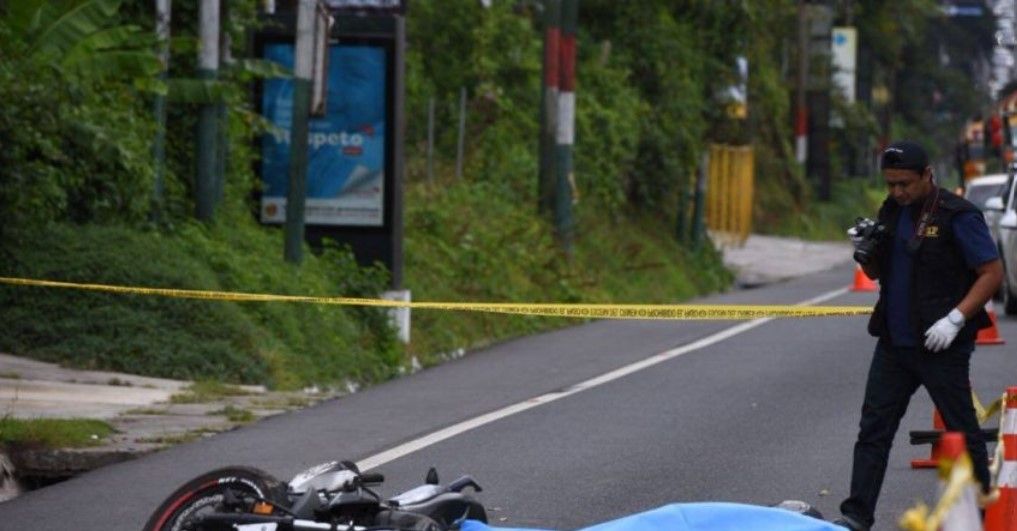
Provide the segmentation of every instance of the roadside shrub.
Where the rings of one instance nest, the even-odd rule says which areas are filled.
[[[401,352],[385,316],[378,310],[279,302],[240,302],[182,299],[6,285],[0,287],[0,318],[5,324],[5,333],[0,336],[0,350],[80,367],[186,379],[215,379],[233,383],[261,383],[284,388],[315,384],[338,384],[346,380],[369,382],[391,377],[401,364]],[[18,234],[19,245],[8,249],[0,269],[3,275],[63,281],[150,287],[310,295],[377,295],[383,285],[384,272],[358,269],[347,250],[332,247],[319,257],[310,255],[301,269],[280,260],[282,244],[279,232],[241,226],[207,228],[196,224],[185,227],[178,235],[108,226],[76,226],[60,224],[32,234]]]
[[[684,250],[676,243],[666,221],[651,215],[613,219],[592,201],[577,214],[581,230],[576,237],[574,257],[571,261],[561,253],[548,223],[536,215],[531,205],[504,201],[506,183],[441,183],[437,185],[416,184],[408,190],[407,234],[406,247],[406,287],[412,290],[414,300],[466,302],[672,303],[727,287],[732,279],[709,246],[698,252]],[[414,310],[412,317],[413,334],[409,351],[427,365],[455,355],[458,350],[478,347],[514,336],[562,327],[579,322],[575,319],[424,310]]]

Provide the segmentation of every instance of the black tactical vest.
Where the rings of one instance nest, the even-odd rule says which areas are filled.
[[[925,234],[913,258],[910,308],[911,312],[909,319],[919,342],[919,348],[924,348],[922,339],[926,330],[956,307],[973,285],[977,277],[976,272],[967,266],[961,249],[955,240],[952,228],[953,217],[960,212],[972,211],[981,213],[977,207],[968,201],[940,187],[936,207],[925,229]],[[885,238],[878,251],[881,275],[890,272],[890,257],[901,207],[891,198],[887,198],[880,209],[877,219],[887,227],[890,237]],[[869,333],[877,337],[889,337],[885,313],[886,303],[886,283],[880,283],[880,296],[868,325]],[[974,340],[978,330],[990,326],[992,322],[983,307],[976,315],[969,319],[956,338],[954,344]],[[917,228],[920,209],[913,209],[914,223]]]

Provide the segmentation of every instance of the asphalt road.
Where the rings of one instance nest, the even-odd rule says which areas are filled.
[[[526,403],[533,406],[376,466],[389,480],[383,492],[391,494],[420,483],[428,466],[435,465],[445,480],[470,472],[486,490],[479,497],[491,509],[492,524],[570,529],[674,502],[717,501],[768,504],[787,499],[807,500],[832,520],[848,485],[851,449],[856,431],[864,379],[874,341],[864,331],[865,317],[773,320],[599,385],[575,386],[616,369],[689,344],[743,323],[727,321],[687,322],[600,321],[497,345],[456,361],[298,412],[273,417],[248,427],[96,471],[0,505],[0,530],[137,531],[155,506],[179,484],[209,469],[232,464],[256,465],[284,479],[318,462],[342,458],[365,461],[393,447],[513,404]],[[928,456],[928,447],[909,447],[907,430],[931,428],[931,404],[923,390],[918,392],[898,435],[877,517],[877,529],[894,529],[896,518],[917,500],[935,502],[935,471],[909,469],[909,459]],[[794,304],[848,285],[853,270],[842,268],[771,286],[710,297],[701,302]],[[1017,341],[1017,320],[1000,316],[1000,330],[1011,345],[980,347],[972,361],[973,384],[984,402],[999,395],[1007,385],[1017,385],[1017,366],[1011,342]],[[874,293],[844,293],[825,304],[873,304]]]

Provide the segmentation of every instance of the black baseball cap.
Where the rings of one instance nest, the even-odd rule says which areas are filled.
[[[881,156],[881,169],[900,169],[911,170],[922,173],[929,164],[928,157],[922,146],[915,142],[907,140],[895,141],[885,148]]]

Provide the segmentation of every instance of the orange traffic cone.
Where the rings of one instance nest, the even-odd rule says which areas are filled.
[[[939,464],[940,480],[940,496],[944,495],[948,485],[956,481],[961,481],[966,484],[961,491],[959,496],[946,513],[942,520],[941,531],[983,531],[975,486],[972,476],[972,465],[967,452],[964,435],[958,432],[947,432],[942,435],[940,442],[942,456]],[[961,479],[965,474],[967,479]]]
[[[932,443],[930,455],[929,459],[915,459],[911,461],[911,468],[936,468],[943,455],[941,434],[945,431],[945,424],[939,411],[934,408],[933,413],[933,431],[927,432],[912,431],[910,434],[911,438],[911,444],[919,444],[927,442],[931,439]]]
[[[964,434],[957,432],[947,432],[940,435],[935,441],[941,452],[938,464],[939,488],[939,501],[931,512],[923,503],[906,512],[899,521],[900,528],[910,531],[984,531],[978,504],[977,484],[974,479],[972,462],[966,448]]]
[[[856,265],[856,268],[854,276],[854,284],[850,291],[863,292],[867,292],[878,291],[878,287],[876,283],[865,274],[860,265]]]
[[[998,476],[999,499],[986,507],[984,526],[985,531],[1017,531],[1017,387],[1008,387],[1006,399],[1001,417],[1000,428],[1002,432],[1003,450],[1003,459]]]
[[[977,334],[976,344],[981,345],[998,345],[1006,343],[999,333],[997,325],[997,317],[991,300],[986,303],[985,309],[989,316],[991,322],[990,326],[979,330]]]

